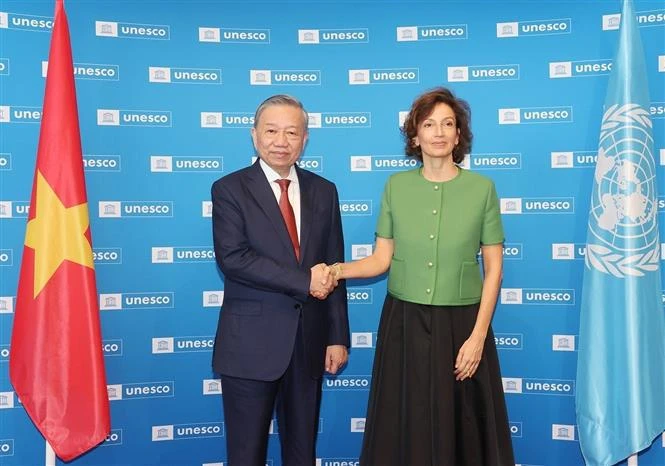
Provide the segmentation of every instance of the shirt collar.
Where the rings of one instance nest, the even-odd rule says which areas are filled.
[[[259,159],[260,166],[269,182],[272,183],[283,178],[279,174],[266,163],[261,159]],[[291,184],[292,183],[298,184],[298,180],[297,173],[295,169],[295,166],[291,166],[288,176],[285,178],[291,180]]]

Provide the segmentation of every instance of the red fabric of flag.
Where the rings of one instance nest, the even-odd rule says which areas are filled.
[[[29,416],[60,458],[66,461],[76,458],[104,440],[110,431],[110,417],[103,357],[96,286],[82,157],[71,49],[67,20],[62,0],[57,0],[51,42],[37,158],[19,280],[11,341],[10,362],[10,379],[22,404]]]

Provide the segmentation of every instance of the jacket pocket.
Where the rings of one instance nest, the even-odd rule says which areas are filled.
[[[480,298],[482,289],[482,283],[479,264],[476,262],[463,262],[461,266],[459,290],[460,292],[460,299],[471,299]]]
[[[406,270],[405,269],[406,265],[404,260],[392,257],[388,280],[388,290],[393,293],[399,295],[403,293],[405,277]]]

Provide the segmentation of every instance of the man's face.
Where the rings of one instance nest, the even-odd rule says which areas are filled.
[[[303,150],[307,137],[307,132],[302,110],[296,107],[287,105],[272,105],[267,107],[262,111],[255,128],[252,128],[251,133],[255,149],[259,157],[281,176],[285,178]]]

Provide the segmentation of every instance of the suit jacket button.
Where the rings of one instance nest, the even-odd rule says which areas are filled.
[[[295,304],[294,307],[294,309],[299,310],[303,307],[302,306],[301,304]]]

